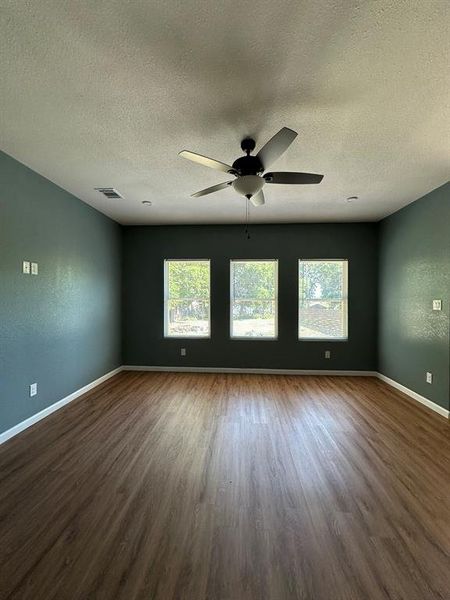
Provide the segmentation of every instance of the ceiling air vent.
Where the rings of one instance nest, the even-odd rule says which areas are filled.
[[[103,188],[95,188],[95,190],[101,193],[106,197],[111,199],[112,198],[123,198],[119,192],[113,188],[105,188],[101,187]]]

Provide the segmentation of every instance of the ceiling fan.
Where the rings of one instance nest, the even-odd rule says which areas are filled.
[[[263,172],[285,152],[297,136],[297,132],[284,127],[263,146],[255,156],[251,154],[255,147],[255,140],[248,138],[242,139],[241,148],[245,155],[235,160],[232,166],[190,151],[184,150],[180,152],[179,156],[200,164],[235,176],[236,179],[218,184],[194,193],[191,197],[200,197],[226,188],[231,185],[237,193],[247,198],[256,206],[264,205],[265,201],[263,187],[266,183],[273,184],[317,184],[322,181],[323,175],[307,173],[291,172]]]

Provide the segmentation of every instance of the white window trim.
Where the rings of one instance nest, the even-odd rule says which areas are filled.
[[[164,339],[182,339],[203,340],[211,338],[211,259],[197,258],[183,259],[185,258],[172,258],[168,259],[164,259],[164,299],[163,303],[164,317]],[[199,335],[195,336],[191,335],[170,335],[168,332],[168,303],[169,299],[168,294],[168,262],[207,262],[209,265],[209,279],[208,300],[209,298],[208,307],[208,315],[209,333],[206,335]],[[190,300],[186,298],[182,300]]]
[[[349,260],[346,258],[335,258],[331,259],[323,258],[314,258],[308,259],[304,258],[302,259],[298,259],[297,270],[297,330],[298,340],[302,342],[347,342],[349,338],[348,329],[348,310],[349,306],[348,299],[348,268]],[[343,282],[346,293],[345,297],[340,300],[344,302],[345,308],[343,318],[346,336],[340,337],[308,337],[300,336],[300,266],[300,262],[337,262],[344,263],[343,276]]]
[[[230,286],[229,329],[230,340],[261,341],[278,341],[278,272],[279,274],[278,265],[278,259],[240,259],[234,258],[236,259],[230,259],[230,265],[229,269],[230,273]],[[232,336],[233,322],[233,303],[234,299],[233,297],[234,287],[232,263],[238,263],[241,262],[271,262],[275,263],[275,299],[276,306],[274,323],[275,327],[275,336]]]

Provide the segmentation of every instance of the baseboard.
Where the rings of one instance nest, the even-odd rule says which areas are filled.
[[[245,368],[223,367],[205,367],[161,366],[147,366],[125,365],[122,370],[129,371],[183,372],[192,373],[230,373],[253,374],[269,374],[292,375],[313,375],[336,376],[361,376],[368,377],[377,375],[376,371],[324,370],[281,369],[261,368]]]
[[[376,376],[381,380],[412,398],[418,402],[426,406],[437,413],[449,419],[449,411],[440,406],[427,398],[417,393],[403,385],[392,379],[378,372]]]
[[[69,395],[28,418],[0,434],[0,445],[21,432],[69,403],[102,383],[122,371],[123,367],[120,366],[79,389]]]
[[[351,376],[376,377],[391,386],[400,391],[444,417],[449,418],[450,414],[447,410],[403,385],[376,371],[332,370],[275,369],[218,367],[193,367],[171,366],[148,366],[124,365],[111,371],[25,420],[0,434],[0,445],[21,432],[107,380],[122,371],[184,372],[199,373],[224,373],[292,375],[341,376]]]
[[[122,370],[129,371],[177,372],[198,373],[220,373],[263,374],[298,375],[349,376],[376,377],[434,411],[443,416],[449,419],[449,411],[440,406],[423,396],[395,381],[376,371],[340,370],[314,370],[292,369],[235,368],[229,367],[194,367],[172,366],[152,366],[124,365]]]

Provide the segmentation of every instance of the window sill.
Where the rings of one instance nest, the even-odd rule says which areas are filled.
[[[346,338],[309,338],[299,337],[298,340],[300,342],[327,342],[325,343],[334,342],[349,342],[348,337]]]
[[[248,336],[242,337],[230,336],[229,340],[234,341],[278,341],[278,337],[254,337]]]
[[[165,340],[209,340],[211,339],[211,335],[207,335],[209,336],[163,336],[164,341]]]

